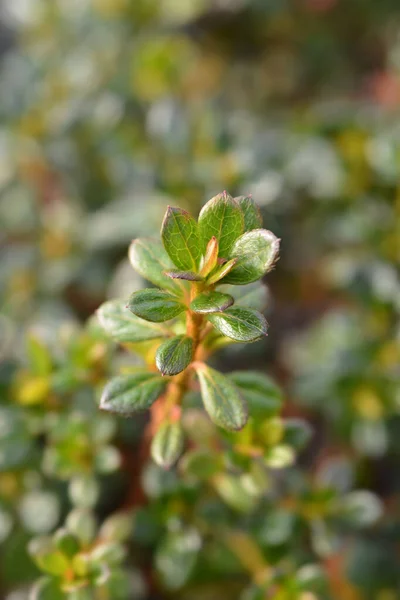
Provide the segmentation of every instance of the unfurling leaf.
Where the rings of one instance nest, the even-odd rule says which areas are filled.
[[[217,238],[214,235],[209,241],[206,248],[205,252],[202,266],[201,271],[201,275],[205,277],[217,266],[217,262],[219,250],[219,246]]]
[[[223,283],[229,283],[237,285],[244,285],[260,279],[264,275],[272,268],[277,257],[279,249],[279,240],[272,232],[262,229],[257,229],[243,234],[235,243],[231,251],[230,258],[237,258],[237,263],[231,271],[224,278]]]
[[[202,276],[192,271],[182,271],[175,269],[171,269],[173,270],[166,271],[165,274],[169,277],[173,279],[183,280],[190,281],[200,281],[204,280]]]
[[[209,284],[213,284],[219,281],[225,277],[233,268],[237,264],[237,259],[235,258],[221,264],[208,276],[207,282]]]
[[[140,411],[147,410],[162,393],[166,385],[166,381],[161,378],[158,374],[148,372],[123,375],[114,378],[105,386],[100,403],[100,408],[107,411],[128,416]]]
[[[252,342],[256,341],[267,334],[267,323],[262,314],[256,311],[239,307],[234,307],[226,310],[225,312],[209,314],[207,318],[220,333],[236,341],[243,342]]]
[[[164,272],[174,268],[174,266],[161,243],[157,240],[149,238],[138,238],[131,243],[129,250],[129,259],[134,269],[145,279],[157,286],[168,290],[176,295],[182,296],[184,292],[184,284],[178,281],[172,281]]]
[[[244,230],[245,232],[260,228],[262,227],[262,218],[261,213],[259,208],[255,202],[251,197],[245,196],[241,196],[235,198],[241,209],[244,217]]]
[[[113,300],[105,303],[99,307],[97,314],[101,325],[110,336],[117,341],[122,342],[137,342],[166,337],[168,332],[161,326],[147,322],[132,314],[126,306],[124,301],[118,300]]]
[[[184,335],[180,335],[164,342],[158,349],[156,355],[156,363],[157,367],[162,374],[172,376],[177,374],[184,370],[189,365],[192,360],[193,352],[193,339]]]
[[[241,391],[248,402],[250,415],[259,418],[267,418],[276,415],[282,406],[282,394],[279,387],[266,375],[252,371],[238,371],[230,375],[231,379]]]
[[[168,469],[177,461],[184,447],[184,436],[182,427],[179,422],[169,423],[171,422],[164,422],[160,427],[153,438],[151,446],[151,455],[153,459],[158,465]]]
[[[196,370],[200,384],[202,398],[205,408],[211,419],[217,425],[228,430],[239,430],[243,428],[247,421],[248,415],[247,405],[236,387],[226,376],[202,363],[196,365]]]
[[[166,251],[177,268],[182,270],[197,271],[201,256],[200,240],[199,236],[197,223],[189,213],[179,208],[168,207],[162,226],[161,233],[163,243]]]
[[[226,258],[230,257],[230,252],[236,240],[244,231],[244,217],[239,205],[235,201],[227,192],[219,194],[206,203],[200,213],[198,221],[203,254],[205,252],[208,244],[213,236],[216,238],[219,244],[219,256]]]
[[[190,307],[192,311],[202,314],[205,313],[221,312],[233,305],[234,301],[232,296],[220,292],[212,291],[208,293],[203,293],[199,295],[191,302]]]
[[[162,290],[154,289],[150,288],[133,293],[130,298],[127,306],[132,313],[141,318],[147,321],[154,322],[161,322],[169,320],[175,317],[185,310],[185,306],[169,293]]]

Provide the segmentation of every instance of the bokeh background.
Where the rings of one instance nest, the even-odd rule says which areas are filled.
[[[26,599],[25,584],[36,574],[23,548],[33,534],[53,531],[67,510],[66,482],[75,468],[50,476],[51,468],[43,469],[40,423],[46,411],[46,368],[33,368],[26,350],[27,339],[51,347],[49,362],[73,361],[60,347],[76,335],[74,358],[79,362],[87,349],[79,328],[106,298],[125,297],[143,285],[126,260],[128,244],[134,237],[157,233],[167,204],[178,205],[197,214],[204,202],[225,188],[233,195],[251,193],[262,209],[265,226],[282,239],[280,260],[268,279],[268,342],[223,352],[217,361],[221,369],[256,367],[275,376],[286,393],[285,415],[306,417],[315,432],[299,466],[303,476],[341,491],[359,488],[369,491],[360,499],[366,529],[336,532],[315,527],[316,549],[331,585],[331,597],[340,600],[395,600],[400,594],[399,454],[400,450],[399,252],[400,248],[400,4],[393,0],[0,0],[0,564],[0,595],[8,600]],[[124,505],[129,470],[113,479],[97,510],[101,516]],[[152,598],[214,598],[168,591],[168,583]],[[133,454],[128,426],[120,433],[124,451]],[[75,409],[92,401],[88,389],[79,391]],[[152,547],[146,536],[142,530],[138,539]],[[96,348],[90,347],[92,364],[97,360]],[[295,536],[286,523],[287,538]]]

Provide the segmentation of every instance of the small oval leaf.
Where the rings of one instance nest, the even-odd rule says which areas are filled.
[[[179,422],[169,423],[171,422],[165,422],[160,427],[153,438],[151,446],[151,455],[153,459],[158,465],[168,469],[176,462],[183,450],[184,444],[184,436],[182,427]]]
[[[247,421],[248,415],[247,405],[236,387],[226,376],[202,363],[196,364],[196,371],[199,379],[202,397],[205,408],[211,419],[217,425],[228,430],[239,430],[243,428]]]
[[[243,234],[235,243],[231,251],[231,258],[237,258],[237,263],[232,269],[224,278],[223,283],[229,283],[237,285],[243,285],[248,284],[259,279],[269,271],[273,266],[277,258],[279,249],[279,240],[272,232],[262,229],[257,229]]]
[[[239,206],[231,196],[226,192],[219,194],[207,202],[200,213],[198,222],[203,254],[205,252],[210,239],[214,236],[217,240],[219,244],[219,256],[226,258],[230,257],[230,252],[236,240],[244,232],[244,216]]]
[[[191,302],[190,307],[192,311],[202,314],[205,313],[221,312],[233,305],[234,301],[233,297],[227,294],[219,292],[214,291],[207,293],[203,293],[199,295]]]
[[[187,211],[169,206],[167,210],[162,224],[161,235],[165,249],[171,259],[178,269],[184,270],[197,271],[201,256],[200,240],[199,236],[197,223]]]
[[[127,306],[132,313],[141,318],[147,321],[154,322],[161,322],[169,320],[175,317],[185,310],[185,306],[169,293],[162,290],[154,289],[145,289],[133,293],[130,298]]]
[[[193,352],[193,339],[187,336],[181,335],[166,341],[158,348],[156,355],[156,363],[157,367],[162,374],[172,376],[177,374],[184,370],[189,365],[192,360]]]
[[[97,315],[101,325],[110,336],[117,341],[122,342],[137,342],[165,337],[169,334],[162,326],[150,323],[132,314],[126,307],[125,302],[120,300],[113,300],[105,303],[98,308]]]
[[[160,376],[155,373],[134,373],[136,374],[122,375],[114,378],[105,386],[100,403],[100,408],[110,412],[129,416],[137,412],[147,410],[162,393],[165,387],[166,383]]]
[[[229,338],[241,342],[252,342],[256,341],[267,334],[267,322],[261,313],[253,310],[239,307],[229,309],[222,313],[215,313],[208,315],[208,319],[219,332]]]

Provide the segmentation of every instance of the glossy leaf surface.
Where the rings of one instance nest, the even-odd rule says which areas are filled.
[[[198,221],[203,253],[205,251],[208,244],[212,237],[216,238],[219,244],[219,256],[227,259],[236,240],[244,232],[244,219],[243,214],[239,206],[231,196],[225,192],[213,198],[205,204],[200,213]]]
[[[180,208],[168,207],[162,226],[161,235],[165,249],[173,263],[181,270],[197,271],[201,255],[200,241],[197,223],[190,214]]]
[[[206,313],[221,312],[233,305],[234,301],[233,296],[219,292],[213,291],[208,293],[203,293],[199,295],[191,302],[190,306],[191,310],[197,313]]]
[[[240,430],[246,424],[248,416],[247,405],[236,387],[226,376],[204,364],[198,364],[196,370],[200,384],[202,398],[205,408],[211,419],[217,425],[228,430]]]
[[[163,378],[155,373],[137,373],[128,375],[121,375],[112,379],[105,387],[101,399],[100,408],[107,411],[128,416],[140,411],[148,409],[161,394],[165,388],[166,382]]]
[[[158,349],[156,355],[156,363],[157,367],[162,374],[172,376],[177,374],[184,370],[191,362],[193,354],[193,342],[192,338],[182,335],[180,336],[176,336],[162,344]]]
[[[171,319],[175,317],[185,310],[185,306],[169,293],[162,290],[154,289],[147,289],[138,291],[131,295],[127,306],[133,314],[147,321],[154,322],[163,322]]]
[[[237,240],[232,249],[231,256],[237,258],[237,263],[228,275],[224,277],[223,283],[229,283],[237,285],[243,285],[248,284],[259,279],[271,269],[278,255],[279,247],[279,241],[272,232],[262,229],[257,229],[246,233]]]
[[[238,342],[252,342],[256,341],[267,334],[267,323],[262,314],[256,311],[239,307],[228,308],[224,313],[211,313],[207,318],[220,333]]]

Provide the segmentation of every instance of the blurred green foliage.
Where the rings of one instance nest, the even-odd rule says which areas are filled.
[[[0,595],[8,600],[57,597],[60,562],[71,564],[67,588],[71,598],[286,600],[395,600],[400,594],[398,538],[400,526],[398,461],[400,450],[399,248],[400,84],[400,8],[397,0],[136,0],[2,0],[0,12]],[[165,471],[148,459],[145,415],[126,420],[97,412],[104,381],[119,370],[130,372],[142,359],[115,348],[91,315],[107,298],[125,298],[145,285],[129,264],[126,251],[132,238],[156,234],[167,204],[174,204],[197,213],[205,201],[224,188],[234,195],[251,193],[263,211],[264,225],[282,238],[280,263],[268,279],[267,314],[270,325],[268,341],[222,348],[214,365],[238,375],[250,367],[273,375],[279,384],[269,418],[278,441],[295,446],[297,458],[291,466],[263,471],[236,451],[229,433],[222,443],[233,450],[223,462],[215,448],[215,434],[193,394],[183,425],[194,446],[173,469]],[[260,436],[261,421],[235,436]],[[65,535],[75,539],[74,552],[59,548]],[[90,573],[91,591],[85,596],[79,581]],[[41,569],[46,578],[31,591]]]

